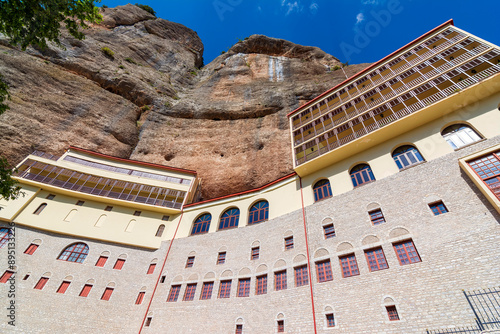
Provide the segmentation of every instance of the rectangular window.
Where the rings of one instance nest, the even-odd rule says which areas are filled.
[[[260,247],[253,247],[251,250],[251,260],[254,260],[259,259],[260,255]]]
[[[92,288],[92,285],[88,284],[85,284],[80,293],[79,296],[83,297],[87,297],[89,294]]]
[[[382,212],[381,209],[379,209],[369,212],[370,218],[373,225],[378,225],[382,223],[386,222]]]
[[[221,281],[220,283],[219,298],[230,298],[231,282],[231,280],[226,280],[228,281]]]
[[[394,244],[394,248],[399,261],[400,265],[404,265],[408,264],[421,262],[421,260],[412,240],[408,240],[406,241]]]
[[[151,264],[150,264],[147,272],[148,276],[150,274],[153,274],[155,269],[156,265],[157,264],[153,263]]]
[[[33,213],[33,214],[38,215],[44,210],[47,205],[46,203],[42,203]]]
[[[107,287],[104,292],[101,298],[101,300],[109,301],[110,298],[112,294],[114,289],[110,287]]]
[[[324,234],[325,239],[329,239],[335,237],[336,234],[335,233],[334,225],[333,224],[330,224],[323,226]]]
[[[441,201],[435,203],[429,204],[429,206],[435,216],[442,214],[449,212],[448,211],[443,202]]]
[[[237,326],[236,324],[235,334],[242,334],[243,332],[243,325],[239,324]]]
[[[306,285],[308,285],[308,270],[307,265],[305,265],[298,267],[294,268],[295,274],[295,286],[298,287]]]
[[[81,200],[78,200],[76,204],[78,206],[83,206],[83,205],[85,202]]]
[[[366,258],[369,266],[370,271],[376,271],[389,268],[383,251],[381,247],[380,247],[378,248],[377,248],[365,251]]]
[[[59,293],[64,294],[69,286],[70,284],[70,282],[68,281],[63,281],[56,292]]]
[[[139,292],[138,296],[135,302],[136,305],[138,305],[142,304],[145,294],[145,292]]]
[[[163,221],[168,221],[169,220],[169,216],[167,215],[163,215],[162,218]]]
[[[141,215],[141,211],[135,211],[133,215],[136,216],[140,216]]]
[[[340,258],[340,262],[342,270],[342,274],[345,279],[347,277],[359,275],[359,271],[356,259],[354,254],[353,254],[341,257]]]
[[[251,279],[249,278],[245,278],[243,279],[239,279],[238,286],[238,297],[248,297],[250,292],[250,285]]]
[[[200,298],[202,300],[206,300],[211,299],[213,288],[214,282],[204,282],[203,284],[201,293]]]
[[[172,285],[167,299],[167,302],[176,302],[178,298],[181,286],[182,285]]]
[[[185,268],[189,268],[193,267],[195,258],[194,256],[190,256],[189,258],[188,256],[186,263]]]
[[[36,250],[38,247],[38,245],[34,244],[30,244],[28,248],[25,250],[24,254],[32,255]]]
[[[226,252],[219,252],[218,255],[217,261],[217,265],[222,264],[224,264],[226,259]]]
[[[145,327],[150,327],[152,321],[152,317],[147,317],[145,324]]]
[[[277,323],[277,332],[281,333],[284,332],[285,332],[284,324],[284,320],[278,320]]]
[[[293,236],[289,236],[291,237],[287,237],[284,239],[285,243],[285,250],[289,250],[294,248],[294,243]]]
[[[30,276],[31,275],[27,274],[23,277],[23,280],[27,280]]]
[[[114,206],[105,206],[107,207],[103,210],[108,211],[112,211],[113,207]]]
[[[56,197],[54,196],[56,195],[50,194],[46,197],[46,199],[51,200],[52,200]]]
[[[195,283],[191,284],[187,284],[183,299],[183,301],[192,301],[194,298],[195,293],[197,284]]]
[[[256,278],[257,282],[256,283],[256,295],[267,294],[267,275],[263,275]]]
[[[104,266],[107,261],[108,257],[104,256],[100,256],[98,260],[95,265],[95,266],[100,267],[104,267]]]
[[[123,268],[125,261],[125,259],[117,259],[117,261],[116,261],[114,266],[113,269],[121,270]]]
[[[15,272],[9,271],[5,271],[1,277],[0,278],[0,283],[6,283],[11,277],[14,273]]]
[[[316,265],[317,272],[318,282],[321,282],[332,281],[333,279],[330,260],[324,260],[326,261],[317,262]]]
[[[331,314],[326,314],[326,317],[327,327],[335,327],[335,321],[333,313],[329,313]]]
[[[399,320],[399,316],[397,310],[395,306],[386,306],[387,313],[390,321],[392,321]]]
[[[42,290],[46,284],[49,279],[50,278],[44,277],[42,277],[37,283],[34,288],[35,289]]]
[[[277,291],[287,289],[287,283],[286,270],[282,270],[284,271],[276,272],[275,273],[275,290]]]
[[[164,283],[165,281],[166,277],[164,274],[162,277],[161,275],[160,283]]]

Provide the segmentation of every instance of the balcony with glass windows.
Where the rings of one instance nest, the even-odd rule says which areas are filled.
[[[388,139],[425,123],[455,109],[450,104],[462,106],[494,91],[481,92],[476,88],[473,95],[471,89],[487,81],[493,81],[497,86],[500,69],[500,49],[452,26],[448,23],[430,34],[410,44],[385,60],[379,62],[324,94],[317,99],[289,114],[295,168],[299,174],[325,167],[333,161],[344,158],[346,154],[353,154]],[[319,162],[318,158],[324,155],[330,156],[328,161]],[[349,152],[344,148],[349,145]],[[335,158],[329,153],[335,153]]]

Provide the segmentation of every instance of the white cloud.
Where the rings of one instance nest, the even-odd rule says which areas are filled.
[[[356,17],[356,24],[360,24],[363,20],[364,21],[365,18],[363,13],[358,13]]]
[[[362,3],[364,5],[377,5],[379,4],[379,0],[363,0]]]
[[[288,15],[294,11],[301,12],[303,8],[303,7],[300,3],[300,1],[290,1],[282,0],[281,2],[281,6],[286,8],[286,14],[284,15]]]
[[[261,6],[259,5],[257,8],[260,13],[262,10]]]
[[[310,10],[312,14],[316,14],[319,8],[319,5],[317,3],[313,2],[309,7],[309,11]]]

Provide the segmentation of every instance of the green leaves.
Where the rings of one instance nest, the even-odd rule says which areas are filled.
[[[13,172],[9,167],[7,160],[3,157],[0,156],[0,198],[3,198],[7,200],[12,200],[17,198],[21,193],[21,187],[17,185],[16,181],[11,178],[12,172]]]
[[[5,100],[10,99],[10,95],[8,91],[8,85],[4,80],[2,74],[0,74],[0,115],[4,113],[7,109],[10,109],[8,105],[4,104],[4,101],[7,101]]]
[[[28,0],[2,0],[0,3],[0,32],[9,37],[11,44],[18,45],[24,50],[31,45],[43,48],[47,48],[47,41],[52,41],[61,46],[59,38],[61,25],[62,22],[70,34],[77,39],[83,39],[84,35],[79,28],[89,28],[88,23],[98,23],[103,19],[99,12],[99,8],[95,6],[94,2],[100,2],[100,0],[40,0],[36,1]]]

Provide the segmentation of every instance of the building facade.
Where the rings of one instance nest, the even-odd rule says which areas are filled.
[[[22,186],[25,195],[14,201],[0,201],[0,290],[2,307],[7,315],[0,323],[1,332],[40,333],[317,333],[435,333],[460,333],[468,325],[471,334],[500,327],[500,130],[500,48],[458,28],[451,21],[441,25],[289,114],[294,172],[260,188],[202,202],[195,202],[199,179],[193,171],[111,157],[72,146],[60,157],[35,152],[19,164],[15,177]]]

